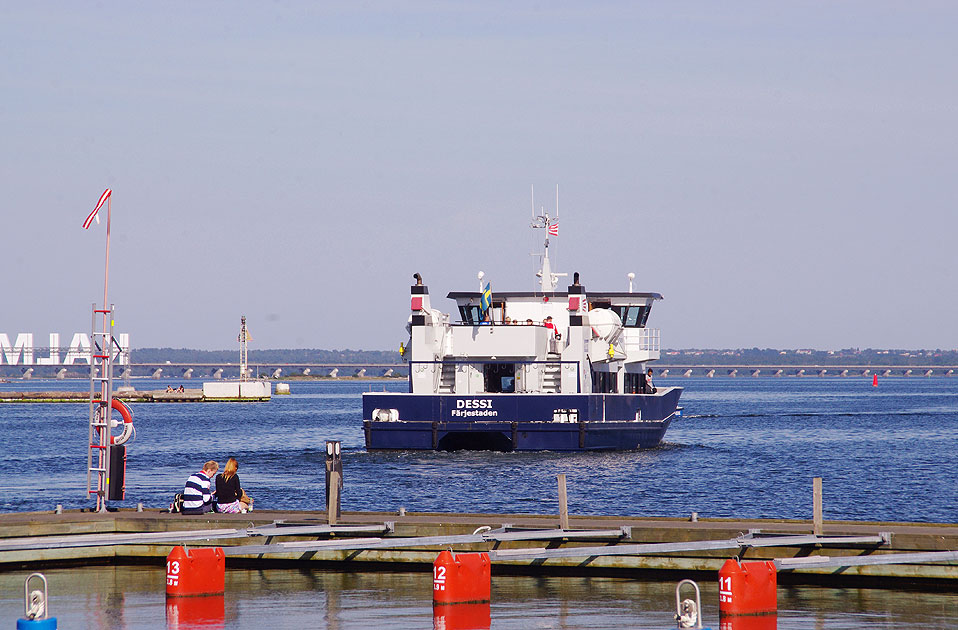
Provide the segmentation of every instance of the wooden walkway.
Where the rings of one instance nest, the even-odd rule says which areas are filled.
[[[558,529],[558,517],[552,515],[405,513],[344,513],[337,526],[328,525],[325,512],[258,511],[247,514],[220,514],[197,516],[125,510],[104,515],[85,512],[0,514],[0,571],[36,567],[99,563],[163,563],[174,545],[224,547],[229,566],[316,566],[351,571],[384,570],[428,570],[441,549],[490,552],[494,572],[542,575],[606,575],[667,580],[687,578],[712,579],[728,557],[777,562],[780,583],[818,583],[834,585],[958,590],[958,524],[825,522],[822,536],[813,536],[811,521],[703,519],[696,522],[659,518],[611,517],[571,517],[568,529]]]

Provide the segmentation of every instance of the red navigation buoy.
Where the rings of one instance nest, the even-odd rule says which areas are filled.
[[[193,596],[223,594],[225,589],[225,555],[222,548],[196,548],[187,550],[180,546],[176,546],[167,557],[167,582],[166,591],[167,597]]]
[[[769,561],[740,562],[736,559],[730,559],[724,563],[719,572],[719,612],[721,617],[745,615],[765,615],[777,613],[777,576],[774,563]]]
[[[872,383],[873,387],[877,387],[878,385],[878,375],[876,374],[874,374]]]

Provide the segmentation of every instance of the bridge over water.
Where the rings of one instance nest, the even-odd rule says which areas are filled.
[[[651,364],[658,378],[677,378],[700,377],[723,378],[760,377],[866,377],[950,377],[958,373],[958,365],[815,365],[758,365],[743,363],[731,363],[716,365],[689,364],[660,361]],[[249,364],[250,377],[282,378],[299,375],[317,377],[406,377],[409,367],[403,363],[310,363],[262,362]],[[128,365],[115,367],[117,377],[142,377],[204,380],[239,377],[239,364],[229,362],[133,362]],[[89,378],[89,366],[79,362],[72,366],[18,365],[0,365],[0,377],[8,379],[35,378]]]
[[[914,365],[910,366],[896,365],[820,365],[816,364],[780,365],[759,365],[743,363],[732,363],[717,365],[685,364],[660,361],[653,366],[660,378],[669,377],[690,377],[694,376],[719,377],[860,377],[871,378],[876,375],[881,377],[942,376],[953,376],[958,370],[958,366],[950,365]]]
[[[248,366],[250,377],[281,378],[296,375],[319,377],[406,377],[408,367],[403,363],[319,363],[251,362]],[[140,377],[211,380],[216,379],[234,379],[240,376],[239,363],[221,362],[131,362],[127,365],[115,365],[115,378]],[[40,378],[89,378],[89,364],[78,362],[71,366],[21,365],[0,365],[0,377],[7,379]]]

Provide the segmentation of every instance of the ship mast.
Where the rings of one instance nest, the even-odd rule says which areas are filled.
[[[537,216],[533,199],[533,221],[530,226],[534,229],[544,229],[544,248],[542,256],[542,265],[536,275],[539,280],[541,292],[554,292],[560,277],[566,277],[568,273],[553,273],[549,256],[549,235],[558,236],[558,185],[556,191],[556,217],[552,218],[543,208]]]

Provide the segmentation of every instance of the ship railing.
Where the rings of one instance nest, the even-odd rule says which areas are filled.
[[[466,358],[451,358],[440,360],[409,360],[409,383],[410,391],[414,391],[413,386],[413,376],[418,366],[425,368],[430,367],[437,373],[441,375],[444,364],[461,365],[512,364],[517,367],[530,365],[549,366],[558,366],[560,371],[559,393],[581,393],[583,388],[579,361],[555,359],[534,360],[516,359],[488,359]],[[574,366],[575,372],[575,392],[561,392],[561,370],[567,366]],[[521,392],[517,391],[514,393],[536,393],[525,391]],[[471,392],[468,394],[477,393],[488,393],[486,392]],[[438,387],[434,387],[434,391],[438,392]]]
[[[660,342],[660,330],[652,328],[624,328],[622,337],[623,348],[629,360],[646,360],[659,358],[660,351],[661,347]]]

